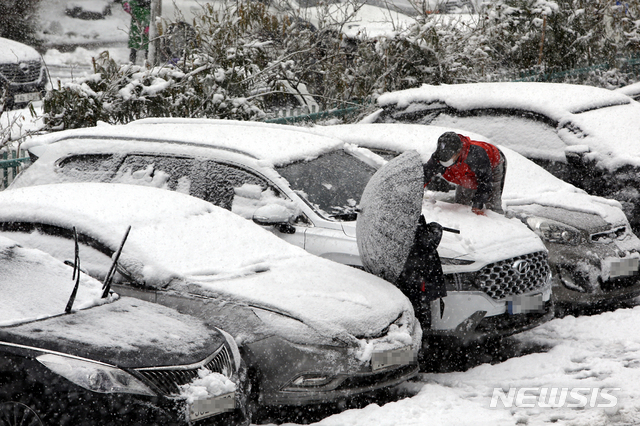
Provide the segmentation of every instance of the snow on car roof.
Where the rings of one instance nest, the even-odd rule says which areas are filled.
[[[624,213],[618,208],[621,204],[617,201],[590,195],[572,185],[562,181],[528,159],[508,148],[498,145],[507,158],[507,175],[502,199],[506,206],[533,204],[565,208],[599,215],[615,223],[624,221]],[[341,139],[345,142],[371,148],[384,149],[398,152],[413,148],[420,153],[425,163],[435,150],[438,137],[446,131],[452,131],[469,136],[473,140],[492,142],[484,136],[462,130],[435,126],[427,126],[416,124],[388,123],[377,123],[373,124],[359,124],[328,126],[315,126],[312,130]]]
[[[72,280],[73,268],[38,250],[22,247],[13,240],[0,236],[0,286],[2,293],[0,300],[0,326],[4,326],[63,314],[76,280]],[[111,299],[101,299],[102,293],[102,283],[82,273],[78,292],[73,306],[74,310],[85,309],[112,301]]]
[[[384,280],[356,269],[317,257],[289,243],[242,217],[197,198],[173,191],[127,184],[73,183],[18,188],[0,192],[0,221],[31,221],[66,227],[76,226],[78,232],[94,238],[114,249],[119,245],[128,225],[132,227],[119,262],[131,274],[149,285],[178,287],[186,285],[195,292],[220,296],[281,310],[314,323],[317,329],[324,329],[333,335],[345,329],[365,334],[370,330],[386,326],[402,312],[410,309],[410,303],[399,289]]]
[[[628,164],[640,166],[640,105],[622,93],[590,86],[555,83],[525,82],[501,82],[499,83],[479,83],[435,86],[427,85],[417,88],[383,94],[378,100],[379,105],[384,106],[395,104],[403,109],[415,102],[429,103],[442,101],[449,106],[462,111],[484,108],[495,108],[531,111],[548,117],[558,123],[558,133],[566,145],[581,146],[588,146],[591,152],[587,157],[598,160],[600,165],[612,169]],[[564,159],[564,152],[547,151],[547,155],[550,160]],[[519,130],[515,128],[505,128],[505,132],[513,133]],[[578,128],[583,132],[575,132],[572,126]],[[545,149],[539,149],[540,153],[544,156]],[[523,146],[523,149],[535,148],[530,146]]]
[[[23,145],[24,149],[29,149],[35,146],[49,144],[63,139],[96,137],[105,138],[121,138],[141,140],[151,140],[219,147],[235,151],[243,152],[260,160],[276,165],[288,163],[293,161],[313,159],[344,144],[339,140],[298,131],[296,127],[283,125],[225,120],[167,118],[169,119],[154,118],[135,121],[125,125],[101,125],[97,127],[56,132],[32,139]]]
[[[497,83],[479,83],[447,85],[424,85],[418,88],[382,94],[378,99],[378,103],[382,106],[393,104],[404,107],[413,102],[431,102],[442,101],[454,108],[462,110],[470,110],[480,108],[508,108],[535,111],[559,121],[568,113],[577,113],[587,110],[613,105],[627,104],[631,102],[629,98],[620,93],[596,87],[557,83],[503,82]]]

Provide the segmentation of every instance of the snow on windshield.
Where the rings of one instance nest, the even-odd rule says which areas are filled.
[[[72,279],[73,268],[66,265],[41,251],[22,247],[13,241],[0,236],[0,289],[2,293],[0,300],[0,327],[40,319],[63,314],[73,290],[76,281]],[[84,309],[110,302],[114,298],[102,299],[102,283],[81,273],[80,283],[73,309],[77,310]]]

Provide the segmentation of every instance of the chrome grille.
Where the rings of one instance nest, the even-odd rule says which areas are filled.
[[[219,351],[201,362],[196,364],[181,366],[146,368],[137,369],[136,371],[146,378],[150,382],[160,389],[161,393],[165,395],[174,395],[180,393],[179,386],[184,385],[189,383],[198,377],[198,370],[205,368],[208,370],[222,374],[230,378],[233,372],[233,362],[227,347],[223,346]]]
[[[0,64],[0,73],[10,82],[16,84],[22,84],[35,82],[39,81],[41,73],[41,61],[27,61],[20,64]]]
[[[547,281],[550,271],[546,252],[536,252],[525,255],[516,257],[487,265],[479,271],[477,283],[484,292],[494,299],[499,300],[508,296],[526,293],[543,287]]]

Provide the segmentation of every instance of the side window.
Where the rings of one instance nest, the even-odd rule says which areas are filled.
[[[203,167],[199,169],[200,178],[196,179],[197,183],[192,195],[199,197],[248,219],[251,219],[256,209],[267,204],[280,204],[290,209],[293,215],[297,216],[300,212],[293,202],[284,197],[279,191],[262,178],[249,171],[237,166],[211,161],[205,161]]]
[[[131,154],[126,156],[112,182],[149,186],[171,190],[189,194],[191,193],[192,179],[196,162],[194,158],[156,155]]]
[[[61,174],[63,181],[109,182],[117,169],[119,160],[118,156],[110,154],[85,154],[81,155],[73,155],[60,160],[57,165],[57,171]]]

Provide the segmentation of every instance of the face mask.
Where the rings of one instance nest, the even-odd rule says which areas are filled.
[[[454,164],[456,159],[452,158],[451,159],[445,162],[441,161],[440,162],[441,165],[445,167],[448,167]]]

